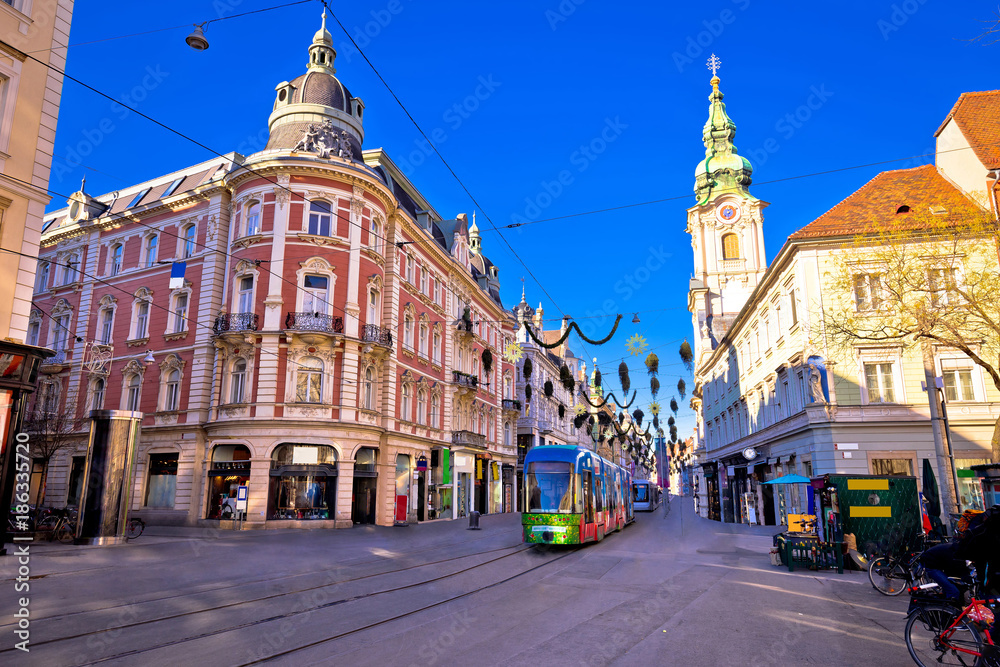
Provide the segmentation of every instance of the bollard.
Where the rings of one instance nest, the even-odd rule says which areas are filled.
[[[468,530],[480,530],[479,522],[480,516],[480,512],[476,511],[472,511],[469,516],[469,526]]]

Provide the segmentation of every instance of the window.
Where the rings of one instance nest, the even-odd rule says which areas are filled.
[[[434,394],[431,398],[430,426],[433,428],[440,428],[440,395]]]
[[[435,278],[434,283],[434,301],[440,305],[443,305],[443,294],[442,290],[441,281],[439,278]]]
[[[421,268],[420,275],[420,289],[421,293],[425,295],[429,295],[429,279],[428,272],[425,268]]]
[[[370,224],[369,239],[369,246],[377,252],[381,252],[381,226],[379,222],[373,219]]]
[[[268,518],[273,519],[297,519],[302,520],[329,519],[335,516],[337,461],[336,449],[329,446],[305,445],[286,443],[278,446],[272,454],[268,506]]]
[[[182,232],[183,243],[182,258],[189,258],[193,256],[195,252],[196,240],[196,226],[192,224],[185,227]]]
[[[421,321],[419,328],[419,352],[420,356],[426,358],[428,355],[428,330],[429,326],[426,321]]]
[[[69,332],[70,320],[69,314],[63,314],[53,318],[53,324],[52,349],[59,351],[65,350],[67,346]]]
[[[893,385],[893,362],[865,362],[864,367],[869,403],[890,403],[895,402],[895,397]]]
[[[365,371],[364,378],[363,393],[362,408],[369,410],[374,410],[374,373],[372,368],[368,367]]]
[[[959,359],[942,359],[941,364],[946,400],[950,402],[961,401],[972,401],[976,400],[973,381],[973,370],[971,360]]]
[[[414,322],[412,313],[407,312],[404,316],[404,348],[411,351],[413,348],[413,334]]]
[[[328,290],[329,279],[325,276],[313,275],[305,275],[303,278],[303,311],[307,313],[314,313],[318,315],[329,315]]]
[[[871,466],[871,474],[875,475],[906,476],[913,476],[913,463],[912,459],[906,458],[872,458],[870,462]]]
[[[182,293],[175,296],[173,312],[173,320],[174,324],[173,329],[173,333],[179,333],[186,330],[188,303],[188,297],[187,293]]]
[[[410,421],[411,415],[411,389],[409,384],[403,384],[401,392],[400,419],[406,421]]]
[[[102,378],[96,378],[92,384],[92,398],[90,408],[92,410],[102,410],[104,406],[104,402],[106,390],[106,381]]]
[[[432,338],[432,358],[435,363],[440,363],[441,359],[441,335],[438,331],[434,331]]]
[[[511,447],[511,427],[509,422],[505,422],[504,425],[503,443],[505,447]]]
[[[49,280],[50,264],[47,262],[42,262],[39,266],[36,278],[36,283],[35,292],[37,293],[46,291]]]
[[[163,193],[160,198],[165,198],[173,194],[184,179],[184,177],[179,177],[170,183],[169,185]]]
[[[100,331],[99,342],[106,345],[111,344],[112,340],[114,313],[113,307],[107,307],[100,310],[99,318],[100,320]]]
[[[299,367],[297,377],[297,401],[305,403],[322,403],[322,386],[323,364],[320,359],[313,357],[305,357],[299,361]]]
[[[181,374],[179,370],[174,369],[169,372],[166,377],[164,392],[163,410],[169,412],[178,410]]]
[[[142,339],[148,337],[149,302],[145,301],[139,301],[136,306],[136,314],[135,331],[133,339]]]
[[[368,302],[368,324],[379,324],[381,319],[379,316],[378,303],[379,291],[373,287],[369,289]]]
[[[247,363],[245,359],[238,359],[233,362],[231,373],[230,392],[230,403],[237,404],[245,403],[245,396],[247,373]]]
[[[157,259],[157,255],[158,237],[155,235],[151,235],[146,239],[145,262],[146,269],[155,266]]]
[[[308,233],[313,235],[326,236],[331,236],[331,226],[332,216],[330,203],[320,200],[310,202]]]
[[[878,274],[861,274],[854,277],[854,286],[856,305],[857,311],[871,311],[879,308],[881,301],[880,297],[881,291],[881,276]]]
[[[727,233],[722,236],[723,260],[740,259],[740,248],[738,236],[734,233]]]
[[[121,272],[122,268],[123,248],[123,244],[115,244],[111,250],[111,258],[110,275],[117,275]]]
[[[797,315],[797,299],[796,290],[792,289],[788,291],[788,314],[790,326],[794,326],[798,322]]]
[[[250,236],[259,234],[261,229],[261,204],[255,201],[249,204],[246,209],[246,235]]]
[[[416,420],[418,424],[423,425],[426,423],[427,411],[427,397],[425,389],[422,388],[417,391],[417,406]]]
[[[53,382],[42,385],[42,391],[41,412],[48,414],[53,414],[58,412],[60,395],[59,392],[59,385]]]
[[[71,468],[68,480],[67,505],[77,507],[79,503],[83,486],[83,479],[86,462],[86,456],[74,456],[72,459]]]
[[[139,411],[141,393],[141,384],[142,378],[137,372],[128,377],[126,388],[126,402],[125,409],[131,411]]]
[[[253,285],[254,281],[252,276],[244,276],[239,279],[238,288],[238,312],[244,314],[253,312]]]
[[[29,323],[28,331],[27,344],[35,346],[39,345],[40,329],[41,325],[39,321],[33,321]]]
[[[957,273],[954,267],[948,268],[938,268],[930,270],[928,276],[928,285],[931,296],[931,303],[933,306],[954,305],[956,302]]]
[[[151,188],[145,188],[137,193],[133,199],[132,199],[127,208],[132,208],[139,204],[144,197],[148,194]]]
[[[413,286],[415,278],[414,276],[415,270],[415,261],[410,257],[406,257],[406,281]]]
[[[781,312],[779,304],[772,304],[772,311],[767,321],[768,327],[768,332],[769,340],[772,345],[780,338],[782,333],[779,329],[779,324],[781,317]]]
[[[178,462],[178,454],[150,454],[150,460],[149,475],[145,503],[146,507],[156,507],[173,508],[175,499]]]
[[[77,280],[79,261],[79,255],[73,254],[66,259],[63,269],[62,285],[69,285]]]

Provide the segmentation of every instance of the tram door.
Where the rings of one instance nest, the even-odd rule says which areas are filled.
[[[593,475],[591,471],[585,470],[582,473],[582,490],[584,505],[584,522],[583,535],[581,535],[581,540],[589,538],[589,533],[594,523]]]

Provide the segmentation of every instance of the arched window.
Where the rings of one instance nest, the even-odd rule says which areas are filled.
[[[122,269],[123,253],[123,245],[119,243],[111,247],[110,260],[110,268],[109,272],[111,276],[118,275]]]
[[[422,388],[417,391],[417,407],[416,420],[418,424],[426,424],[427,412],[427,397],[425,389]]]
[[[174,411],[178,410],[179,404],[180,382],[181,378],[180,371],[175,369],[169,372],[166,377],[163,407],[163,411]]]
[[[135,303],[135,316],[133,340],[143,339],[148,337],[149,310],[149,301],[142,300]]]
[[[178,292],[173,295],[173,307],[171,308],[173,324],[173,333],[180,333],[187,330],[188,292]]]
[[[111,344],[113,331],[114,317],[115,311],[113,305],[108,305],[100,309],[99,314],[99,320],[100,332],[98,340],[101,344]]]
[[[381,318],[379,314],[379,292],[377,288],[371,287],[368,294],[368,324],[372,324],[377,325],[381,324]]]
[[[331,223],[332,219],[331,206],[329,202],[318,200],[310,203],[308,233],[313,235],[326,236],[331,236]]]
[[[738,236],[734,233],[727,233],[722,236],[723,258],[725,260],[740,258],[740,246]]]
[[[440,396],[437,394],[433,394],[431,398],[430,426],[433,428],[440,428]]]
[[[400,419],[406,421],[411,421],[411,389],[409,384],[403,384],[401,392],[400,415]]]
[[[246,314],[253,313],[253,292],[254,280],[253,276],[243,276],[238,279],[238,289],[237,293],[238,307],[238,313]]]
[[[372,367],[367,367],[364,375],[363,398],[362,406],[364,409],[373,410],[374,400],[374,373]]]
[[[323,362],[315,357],[305,357],[299,361],[299,367],[297,377],[297,401],[305,403],[322,403],[322,386]]]
[[[504,430],[503,443],[505,447],[511,447],[511,428],[509,422],[504,422]]]
[[[425,317],[423,317],[419,326],[419,352],[420,356],[426,359],[428,355],[428,332],[429,326]]]
[[[196,238],[196,227],[193,223],[184,227],[182,234],[183,241],[182,258],[189,258],[193,256],[195,252]]]
[[[441,362],[441,335],[439,331],[435,330],[432,339],[432,358],[434,362],[439,363]]]
[[[403,340],[405,349],[409,350],[413,350],[413,339],[414,319],[411,313],[407,312],[404,316],[404,335]]]
[[[154,234],[146,238],[145,253],[145,266],[147,269],[156,265],[157,258],[158,236]]]
[[[46,291],[48,287],[50,268],[50,264],[47,262],[43,262],[39,264],[36,277],[36,281],[35,292],[38,293]]]
[[[259,202],[253,201],[247,205],[246,212],[246,236],[256,235],[260,233],[261,225],[261,206]]]
[[[95,379],[92,385],[92,394],[93,392],[91,407],[92,410],[101,410],[104,408],[104,404],[106,388],[106,381],[101,377]]]
[[[247,368],[247,363],[245,359],[239,358],[233,362],[231,373],[230,390],[230,403],[237,404],[245,403],[245,399]]]
[[[381,252],[381,225],[377,220],[372,219],[370,224],[369,237],[369,244],[372,249],[377,252]]]
[[[131,411],[139,411],[141,392],[141,385],[142,377],[137,373],[130,375],[127,382],[126,404],[125,409]]]

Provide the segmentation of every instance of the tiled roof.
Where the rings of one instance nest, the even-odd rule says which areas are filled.
[[[962,94],[934,136],[938,136],[950,119],[954,119],[965,137],[971,145],[976,155],[985,167],[989,169],[1000,168],[1000,89],[995,91],[967,92]]]
[[[941,207],[950,218],[960,213],[973,213],[979,211],[978,207],[940,174],[934,165],[927,165],[914,168],[882,172],[855,192],[818,218],[790,236],[791,240],[837,236],[848,236],[865,232],[875,224],[891,223],[901,229],[919,229],[927,225],[926,215],[931,207]],[[897,212],[904,206],[909,207],[909,213]]]
[[[192,190],[206,182],[214,175],[221,165],[217,164],[204,170],[186,175],[170,196],[174,196]],[[114,203],[108,214],[114,215],[126,210],[134,197],[149,185],[140,188],[126,190]],[[150,191],[135,206],[144,206],[156,202],[171,184],[174,179],[167,179],[151,187]]]

